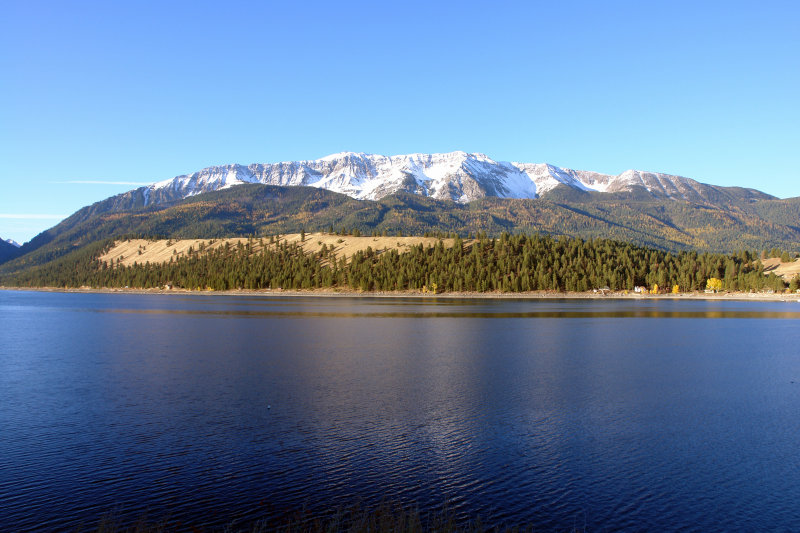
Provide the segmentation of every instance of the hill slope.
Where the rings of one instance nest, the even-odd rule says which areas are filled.
[[[0,239],[0,263],[4,263],[21,255],[21,252],[20,248],[4,240]]]
[[[172,238],[214,238],[339,229],[358,229],[362,234],[377,233],[422,235],[427,232],[456,232],[464,236],[481,232],[494,236],[504,232],[540,233],[588,238],[604,237],[674,251],[692,249],[727,252],[743,249],[757,250],[776,247],[791,250],[800,249],[800,227],[780,222],[789,219],[798,202],[770,200],[733,201],[726,207],[655,198],[644,192],[635,190],[623,193],[598,193],[557,187],[539,199],[507,199],[488,197],[466,204],[440,200],[408,193],[396,193],[378,201],[356,200],[344,195],[313,187],[283,187],[254,184],[247,184],[187,198],[171,205],[151,205],[123,209],[118,199],[109,199],[84,208],[23,246],[24,256],[0,266],[0,273],[14,271],[51,260],[92,242],[123,235]],[[776,207],[764,207],[775,202],[784,202]],[[115,210],[107,210],[109,203],[116,203]]]

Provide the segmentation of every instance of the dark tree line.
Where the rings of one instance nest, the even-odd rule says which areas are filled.
[[[5,284],[22,286],[155,288],[170,284],[176,288],[225,290],[234,289],[296,289],[341,288],[369,291],[398,291],[469,292],[574,291],[578,292],[607,287],[613,290],[633,290],[636,285],[670,292],[676,285],[681,292],[705,290],[709,279],[720,279],[719,287],[725,290],[743,291],[786,288],[783,280],[771,274],[765,275],[758,254],[744,251],[731,255],[691,252],[671,253],[606,239],[585,240],[561,237],[504,234],[498,239],[482,235],[470,245],[457,236],[453,247],[447,247],[441,240],[434,246],[413,245],[407,252],[366,249],[349,257],[339,256],[325,245],[315,253],[305,252],[297,243],[259,246],[251,239],[250,243],[192,252],[163,264],[108,264],[97,259],[113,242],[96,243],[48,264],[26,270],[0,281]]]

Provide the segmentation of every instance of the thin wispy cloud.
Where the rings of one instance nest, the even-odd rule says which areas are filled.
[[[149,185],[152,183],[146,182],[121,181],[103,180],[69,180],[65,181],[50,182],[56,184],[71,184],[94,185],[117,185],[138,186],[142,186]]]
[[[62,219],[67,217],[70,215],[58,214],[16,214],[0,213],[0,219],[11,219],[28,220],[51,219]]]

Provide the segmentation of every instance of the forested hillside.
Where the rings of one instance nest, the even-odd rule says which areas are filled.
[[[475,292],[582,291],[606,287],[615,290],[632,290],[637,286],[660,292],[681,292],[703,290],[710,286],[719,290],[783,290],[786,284],[775,275],[764,275],[763,267],[755,255],[745,252],[729,255],[689,252],[672,253],[606,239],[589,240],[533,235],[511,235],[504,233],[498,238],[479,237],[469,244],[457,237],[449,248],[443,244],[413,246],[405,252],[367,248],[348,257],[336,255],[335,248],[323,244],[317,251],[310,253],[302,248],[301,243],[271,238],[252,238],[233,246],[229,243],[210,249],[201,248],[171,259],[168,263],[123,265],[121,260],[104,261],[99,258],[113,245],[112,241],[93,244],[53,262],[0,278],[1,284],[23,286],[147,288],[169,286],[191,289],[335,289],[373,291]]]
[[[501,233],[563,235],[590,239],[612,239],[673,252],[692,250],[719,252],[780,248],[794,251],[800,249],[800,225],[797,220],[800,201],[767,199],[727,193],[719,205],[705,205],[673,200],[657,199],[645,192],[611,193],[583,193],[558,187],[541,199],[517,199],[485,198],[464,205],[400,192],[377,201],[358,200],[322,189],[249,184],[187,198],[173,205],[144,207],[132,201],[108,211],[108,200],[85,208],[23,246],[23,256],[0,266],[0,274],[13,272],[49,261],[93,242],[121,235],[173,238],[210,238],[259,236],[302,231],[357,230],[363,233],[421,235],[427,232],[453,232],[465,237],[479,233],[498,237]]]

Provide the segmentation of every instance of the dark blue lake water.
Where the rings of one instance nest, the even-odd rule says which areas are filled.
[[[600,300],[465,300],[397,298],[325,298],[33,293],[0,291],[0,530],[47,530],[97,524],[98,517],[115,508],[123,519],[147,514],[205,527],[279,518],[304,508],[319,513],[361,501],[368,506],[384,499],[435,511],[447,501],[459,516],[480,517],[490,525],[527,524],[545,530],[587,526],[587,530],[800,530],[800,303]]]

